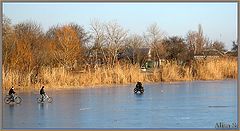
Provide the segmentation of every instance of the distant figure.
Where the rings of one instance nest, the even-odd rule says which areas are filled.
[[[138,89],[143,89],[142,83],[141,82],[137,82],[136,87]]]
[[[14,88],[13,85],[9,91],[10,99],[14,102],[15,95],[13,95],[17,92],[14,91]]]
[[[44,86],[43,85],[40,91],[40,94],[42,99],[42,103],[44,99],[46,94],[44,90]]]
[[[137,82],[136,87],[134,89],[134,93],[136,93],[140,91],[141,95],[144,91],[144,90],[141,82]]]

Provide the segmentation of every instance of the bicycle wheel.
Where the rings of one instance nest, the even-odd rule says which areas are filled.
[[[37,102],[40,103],[42,103],[42,101],[43,103],[42,98],[37,98]]]
[[[135,87],[134,89],[134,93],[137,93],[138,91]]]
[[[53,98],[52,97],[48,97],[47,101],[49,102],[47,103],[51,103],[53,100]]]
[[[4,99],[4,102],[7,104],[9,104],[11,101],[10,97],[8,96],[7,95]]]
[[[20,104],[22,100],[18,95],[15,99],[15,103],[18,104]]]

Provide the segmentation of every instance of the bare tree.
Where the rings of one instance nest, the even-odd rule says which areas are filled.
[[[50,53],[51,52],[53,52],[53,54],[52,54],[57,62],[62,66],[66,67],[67,68],[73,68],[74,64],[76,64],[76,61],[82,60],[80,59],[83,58],[84,50],[84,43],[86,39],[85,38],[86,33],[84,32],[83,28],[77,25],[73,24],[69,24],[67,25],[53,27],[47,32],[47,36],[51,45]]]
[[[114,22],[110,22],[106,24],[105,27],[106,44],[108,52],[108,55],[110,55],[109,60],[108,62],[112,65],[114,65],[114,64],[117,59],[118,52],[123,44],[124,44],[124,42],[127,36],[128,31],[127,31],[122,27],[118,24]]]
[[[201,24],[199,24],[198,27],[198,31],[196,36],[196,40],[195,53],[196,54],[200,53],[204,50],[205,42],[203,34],[203,30]]]
[[[144,34],[146,42],[147,43],[151,45],[149,46],[155,46],[153,45],[161,41],[164,37],[164,33],[162,32],[161,31],[159,27],[155,22],[154,24],[150,25],[147,29],[147,31],[145,35]]]
[[[191,31],[190,30],[187,34],[186,40],[186,44],[187,44],[190,51],[190,52],[195,53],[196,53],[196,46],[197,32]]]
[[[166,59],[171,60],[176,60],[182,63],[184,63],[189,60],[191,56],[190,57],[189,52],[186,44],[183,38],[176,36],[173,37],[165,38],[163,41],[164,46],[165,44],[166,50]]]
[[[41,47],[42,43],[42,42],[44,35],[40,26],[32,22],[23,22],[25,23],[20,23],[14,26],[14,38],[13,36],[14,41],[13,45],[14,47],[15,45],[13,53],[14,52],[11,56],[11,62],[10,62],[12,67],[19,70],[20,71],[29,72],[38,64],[38,60],[40,59],[34,57],[38,56],[36,53],[43,48]]]
[[[131,62],[133,64],[137,63],[141,64],[141,60],[143,56],[141,56],[141,52],[140,48],[142,48],[144,44],[144,38],[142,36],[135,34],[130,36],[127,39],[125,46],[125,53],[128,57],[128,58]]]
[[[202,51],[206,48],[207,48],[211,45],[211,41],[206,37],[203,34],[203,30],[201,24],[199,24],[198,27],[198,31],[190,31],[187,33],[186,40],[188,47],[193,54],[198,54],[202,53]]]
[[[107,57],[104,50],[104,46],[106,42],[106,38],[104,34],[104,24],[103,24],[96,20],[93,20],[91,23],[91,32],[93,40],[93,42],[92,40],[93,45],[90,50],[92,51],[90,52],[94,60],[95,67],[99,62],[102,63],[103,63],[103,61],[107,62]]]
[[[215,41],[212,43],[210,48],[213,49],[215,49],[219,51],[224,51],[224,49],[225,47],[223,42],[219,41],[215,40],[217,41]]]
[[[11,24],[11,20],[7,17],[4,14],[3,18],[2,27],[3,25],[2,30],[2,40],[3,38],[2,43],[3,41],[2,50],[3,48],[2,56],[3,54],[2,59],[3,60],[2,63],[3,67],[5,70],[6,71],[9,66],[10,61],[9,61],[11,58],[11,56],[15,47],[14,44],[13,38],[14,36],[14,30]]]
[[[163,57],[166,51],[166,49],[164,45],[162,43],[163,38],[165,37],[164,32],[163,33],[155,22],[154,24],[150,25],[147,30],[147,32],[145,36],[146,43],[149,45],[152,50],[152,55],[153,53],[154,58],[152,59],[156,59],[155,57],[157,57],[158,64],[159,62],[160,64],[160,60],[162,56]],[[157,65],[159,66],[159,64]]]

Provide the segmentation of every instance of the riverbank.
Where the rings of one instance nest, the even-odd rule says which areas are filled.
[[[214,80],[233,79],[237,79],[237,59],[231,59],[225,58],[223,59],[219,59],[198,61],[194,62],[191,66],[184,66],[180,65],[175,62],[170,62],[163,65],[162,68],[155,68],[149,72],[144,72],[139,69],[139,65],[117,65],[113,67],[99,67],[94,70],[86,69],[77,72],[75,71],[70,71],[62,67],[58,68],[51,68],[45,67],[40,70],[37,78],[37,82],[33,84],[31,78],[32,74],[30,73],[24,76],[17,71],[8,71],[7,73],[3,69],[3,90],[8,90],[12,85],[16,86],[20,85],[21,90],[38,89],[43,85],[44,85],[52,89],[57,88],[61,89],[76,88],[83,88],[102,85],[125,84],[136,83],[137,81],[146,82],[162,82],[181,81],[204,80]]]

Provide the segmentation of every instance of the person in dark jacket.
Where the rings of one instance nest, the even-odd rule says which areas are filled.
[[[143,89],[142,83],[141,82],[137,82],[136,87],[138,89]]]
[[[42,98],[42,102],[43,101],[46,95],[46,94],[44,90],[44,86],[43,85],[40,91],[40,94]]]
[[[14,91],[14,89],[13,85],[11,89],[10,89],[8,94],[10,95],[10,99],[14,102],[15,95],[13,95],[17,92]]]

